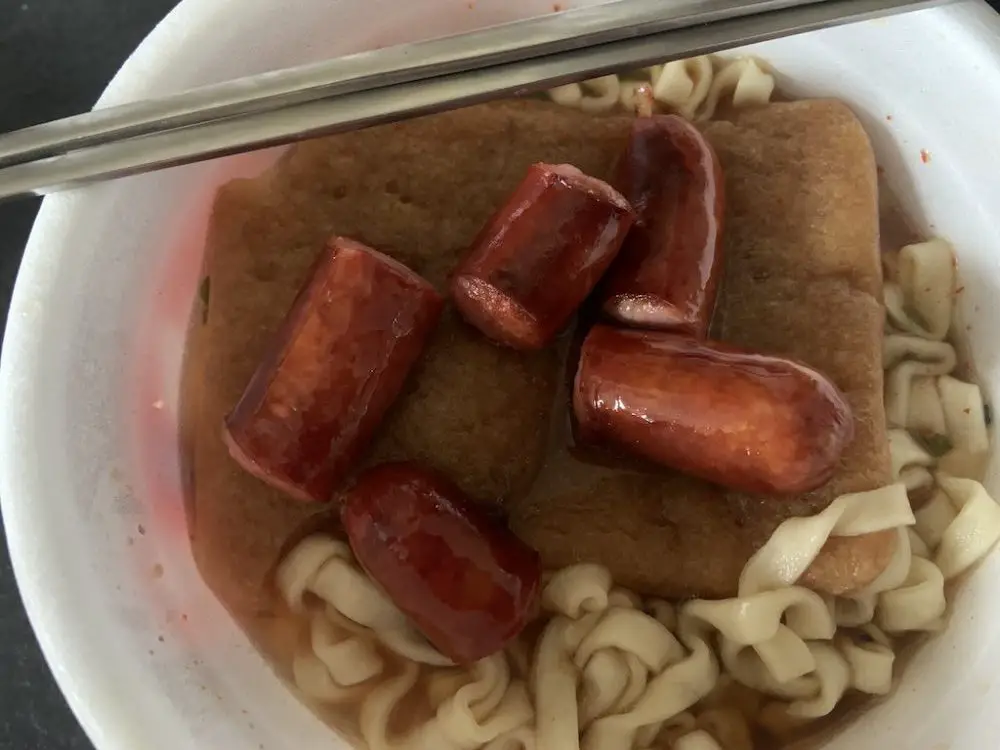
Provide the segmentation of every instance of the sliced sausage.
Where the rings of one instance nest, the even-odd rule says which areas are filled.
[[[333,239],[318,260],[237,405],[225,421],[224,436],[233,458],[255,476],[300,500],[327,502],[346,473],[360,458],[389,406],[397,397],[410,370],[419,357],[443,307],[443,299],[426,281],[398,262],[355,241],[340,237]]]
[[[727,345],[701,342],[673,334],[601,326],[594,327],[585,340],[574,385],[573,404],[580,439],[619,445],[647,459],[736,490],[770,494],[793,494],[813,490],[830,479],[846,444],[853,438],[854,424],[850,407],[835,385],[819,373],[799,363],[771,356],[749,353]]]
[[[363,473],[342,499],[341,518],[352,548],[360,564],[437,649],[459,664],[469,664],[500,650],[516,636],[533,616],[540,591],[541,568],[538,554],[472,502],[445,476],[414,463],[405,462],[380,465]]]
[[[504,206],[497,211],[480,232],[467,255],[451,277],[451,295],[464,318],[491,339],[518,349],[538,349],[547,345],[566,324],[614,259],[635,217],[626,200],[609,185],[569,165],[535,164]]]
[[[725,203],[724,181],[720,163],[711,145],[693,124],[676,115],[636,118],[626,150],[619,163],[614,183],[639,215],[610,271],[602,289],[605,312],[620,322],[637,327],[676,331],[702,340],[707,334],[715,306],[723,256],[722,233]]]

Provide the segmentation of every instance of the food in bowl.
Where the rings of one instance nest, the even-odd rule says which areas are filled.
[[[889,693],[900,648],[945,622],[946,588],[1000,539],[1000,510],[978,482],[989,446],[988,411],[952,341],[957,268],[947,242],[887,232],[894,217],[880,216],[876,165],[864,129],[844,103],[820,100],[772,102],[773,79],[760,61],[699,58],[551,92],[551,99],[501,102],[300,144],[260,178],[230,182],[217,195],[208,244],[203,300],[191,330],[184,397],[192,478],[189,521],[195,557],[207,582],[275,667],[331,725],[366,747],[765,748],[810,736],[865,697]]]

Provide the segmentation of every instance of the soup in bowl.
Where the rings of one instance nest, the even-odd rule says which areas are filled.
[[[988,742],[993,643],[990,634],[992,547],[1000,533],[991,454],[993,228],[988,134],[979,119],[955,119],[970,94],[955,83],[995,62],[989,10],[969,3],[619,74],[549,92],[100,186],[47,201],[27,252],[5,348],[4,511],[19,581],[41,642],[74,708],[100,747],[356,744],[378,747],[779,747],[809,742],[849,747]],[[547,11],[551,6],[423,3],[416,18],[372,12],[371,4],[308,5],[276,25],[266,4],[220,4],[178,8],[125,66],[103,103]],[[894,47],[942,51],[900,66]],[[976,105],[991,112],[989,88]]]

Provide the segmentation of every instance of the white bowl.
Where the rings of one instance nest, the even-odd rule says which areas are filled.
[[[179,367],[185,326],[195,290],[207,212],[215,186],[236,173],[253,173],[275,156],[273,151],[138,177],[47,199],[39,214],[17,282],[0,369],[0,495],[14,566],[29,615],[57,680],[99,750],[340,747],[328,731],[282,687],[203,585],[190,558],[183,514],[175,436]],[[992,402],[1000,388],[1000,341],[992,325],[1000,308],[1000,138],[1000,21],[984,3],[964,4],[764,44],[753,50],[782,71],[788,92],[843,97],[855,107],[873,136],[880,161],[911,214],[955,243],[959,253],[977,368]],[[411,0],[185,0],[144,42],[110,85],[100,104],[109,105],[305,61],[550,11],[552,0]],[[829,748],[949,750],[1000,747],[1000,725],[991,706],[1000,704],[999,554],[990,557],[957,597],[950,627],[909,662],[895,695],[850,726]],[[986,486],[1000,496],[996,460]]]

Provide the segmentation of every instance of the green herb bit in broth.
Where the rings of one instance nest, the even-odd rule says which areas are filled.
[[[950,438],[946,435],[935,433],[918,433],[913,436],[933,457],[939,458],[951,451],[954,446]]]
[[[198,293],[198,297],[200,301],[202,309],[202,324],[207,323],[210,297],[210,276],[204,276],[199,284]]]

